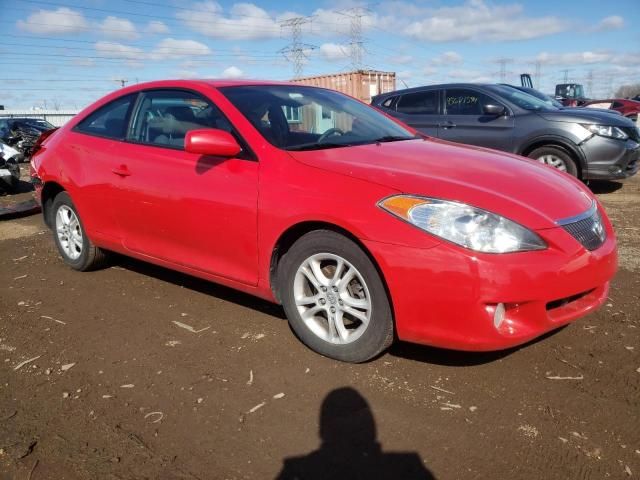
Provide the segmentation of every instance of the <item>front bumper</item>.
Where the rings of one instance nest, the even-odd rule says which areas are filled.
[[[581,146],[584,155],[586,159],[586,168],[583,174],[583,180],[609,180],[624,179],[636,174],[638,170],[640,162],[640,144],[631,139],[624,141],[606,138],[598,136],[593,136],[584,142]]]
[[[606,300],[609,284],[617,268],[616,239],[610,224],[606,220],[607,238],[602,247],[589,252],[561,227],[538,231],[549,245],[547,250],[497,255],[476,253],[447,243],[428,249],[418,249],[369,241],[364,242],[378,262],[384,274],[393,304],[397,335],[402,340],[452,349],[484,351],[499,350],[519,345],[570,322],[596,309]],[[498,303],[503,303],[506,308],[505,319],[499,327],[494,327],[494,312]]]

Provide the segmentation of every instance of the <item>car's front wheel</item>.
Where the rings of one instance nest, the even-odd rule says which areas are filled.
[[[303,235],[282,258],[279,268],[279,287],[284,308],[292,328],[300,339],[313,350],[328,357],[349,362],[363,362],[377,355],[390,345],[393,339],[393,324],[391,308],[384,285],[373,263],[357,244],[344,236],[330,230],[318,230]]]
[[[578,177],[578,170],[576,164],[570,155],[563,149],[553,146],[545,146],[536,149],[529,153],[528,157],[536,160],[541,163],[545,164],[558,170],[566,172],[575,177]]]
[[[86,234],[78,213],[68,193],[62,192],[55,196],[52,206],[51,214],[55,243],[64,261],[75,270],[84,271],[96,269],[103,265],[106,259],[106,252],[93,244]]]

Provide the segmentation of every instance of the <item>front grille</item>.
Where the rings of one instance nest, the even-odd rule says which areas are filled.
[[[630,139],[634,140],[635,142],[640,143],[640,131],[638,127],[618,127],[622,130],[628,135]]]
[[[588,211],[588,215],[576,221],[568,223],[560,222],[562,227],[577,240],[587,249],[591,251],[600,247],[606,239],[606,232],[599,213],[595,205]]]

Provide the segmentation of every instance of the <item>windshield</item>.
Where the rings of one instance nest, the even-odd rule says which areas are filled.
[[[219,89],[234,105],[272,145],[287,150],[312,150],[341,147],[371,143],[408,140],[417,138],[414,134],[376,110],[337,92],[313,87],[278,85],[250,86],[224,87]]]
[[[557,110],[559,109],[549,102],[536,97],[530,94],[512,87],[497,85],[491,87],[494,91],[502,96],[509,101],[521,108],[532,111],[548,110]]]
[[[584,93],[583,86],[580,84],[560,84],[556,86],[556,96],[572,99],[579,98],[585,98]]]
[[[517,89],[531,95],[543,101],[549,105],[559,108],[561,108],[564,106],[562,104],[553,98],[537,90],[530,88],[523,87]]]

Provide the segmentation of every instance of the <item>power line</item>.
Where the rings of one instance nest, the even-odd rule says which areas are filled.
[[[316,46],[302,43],[302,25],[312,22],[310,17],[294,17],[283,21],[280,24],[282,28],[287,28],[291,30],[291,44],[280,50],[287,60],[293,63],[294,75],[295,79],[301,77],[304,65],[308,57],[307,52],[316,48]]]
[[[594,73],[593,69],[589,69],[587,77],[587,88],[588,96],[591,97],[593,96],[593,87]]]
[[[88,40],[66,39],[34,36],[5,34],[0,33],[0,37],[27,38],[37,40],[42,40],[50,42],[66,42],[88,44],[94,45],[99,42],[102,45],[111,45],[121,47],[122,43],[106,40]],[[195,47],[168,47],[164,46],[158,42],[154,43],[141,43],[136,41],[133,45],[125,45],[133,47],[151,47],[162,48],[162,50],[179,51],[193,51]],[[254,56],[259,57],[263,55],[254,55],[253,53],[258,54],[263,54],[266,56],[277,56],[273,51],[262,51],[252,50],[252,54],[247,53],[232,49],[221,49],[215,48],[215,52],[226,52],[235,56]],[[78,49],[77,47],[72,47],[53,45],[49,45],[14,43],[0,42],[1,45],[12,45],[24,47],[33,47],[40,48],[44,47]]]
[[[499,72],[501,84],[506,82],[507,71],[506,68],[507,64],[512,63],[513,63],[513,59],[509,58],[504,58],[504,57],[496,60],[496,61],[500,66],[500,72]]]
[[[363,61],[364,42],[363,41],[363,30],[362,19],[370,14],[370,10],[363,7],[354,7],[337,13],[347,16],[350,20],[350,49],[351,65],[354,70],[358,70],[362,69]]]
[[[154,15],[121,10],[106,9],[93,7],[88,7],[80,5],[73,5],[62,3],[50,2],[42,0],[22,0],[23,2],[47,5],[65,8],[75,8],[83,10],[94,11],[109,14],[116,14],[154,19],[160,19],[180,24],[181,20],[170,16]],[[200,23],[208,25],[224,24],[226,28],[230,27],[246,29],[247,25],[237,25],[229,24],[229,19],[221,18],[220,21],[201,20],[195,19],[189,19],[189,23]],[[270,31],[275,33],[280,31],[274,23],[274,27],[258,26],[251,26],[255,30]],[[273,21],[270,17],[248,17],[259,19]],[[72,12],[71,15],[80,16],[84,16],[84,14]],[[210,12],[201,12],[190,10],[195,13],[212,13]],[[100,17],[90,17],[87,15],[88,18],[102,18]],[[27,20],[25,23],[32,23]]]
[[[536,61],[534,65],[535,65],[535,72],[534,76],[535,80],[535,87],[536,89],[540,89],[540,82],[542,74],[541,73],[541,65],[542,65],[540,61]]]
[[[155,45],[163,53],[169,54],[176,53],[180,53],[184,55],[190,55],[185,52],[191,52],[191,56],[204,56],[231,57],[236,58],[239,56],[243,56],[247,58],[276,58],[280,57],[276,53],[272,53],[260,55],[240,54],[238,52],[228,53],[217,53],[220,52],[232,52],[228,50],[224,51],[214,51],[206,54],[198,53],[195,48],[166,47],[161,45]],[[103,45],[121,45],[116,43],[104,42],[100,42],[101,46],[99,50],[95,48],[73,47],[52,45],[47,48],[57,48],[66,50],[83,51],[88,51],[101,53],[108,52],[123,53],[122,48],[103,48]],[[6,42],[0,42],[0,45],[17,46],[31,48],[43,48],[43,45],[33,44],[26,44]],[[23,52],[11,53],[16,55]],[[137,46],[129,46],[135,48],[139,50]],[[140,51],[139,53],[143,54],[146,52]]]

